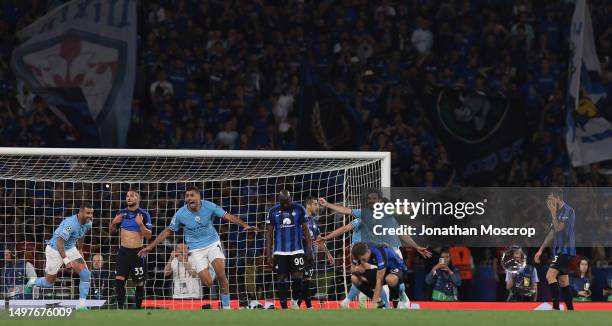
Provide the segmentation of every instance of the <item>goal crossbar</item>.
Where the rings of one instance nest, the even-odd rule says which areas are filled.
[[[153,169],[159,178],[158,182],[179,182],[192,177],[209,180],[216,180],[215,175],[219,166],[226,167],[232,163],[232,159],[245,159],[260,160],[254,163],[261,168],[249,174],[239,168],[226,170],[226,174],[219,178],[245,179],[260,178],[263,173],[269,173],[277,164],[273,161],[283,160],[293,163],[278,171],[284,176],[307,173],[331,171],[344,168],[354,168],[377,161],[381,161],[381,187],[390,187],[390,152],[319,151],[275,151],[253,150],[179,150],[133,149],[83,148],[22,148],[0,147],[0,178],[15,179],[29,179],[33,177],[40,180],[55,180],[89,182],[111,181],[124,182],[134,182],[150,175],[146,168]],[[176,170],[161,173],[155,168],[161,163],[167,163],[166,160],[174,160]],[[108,158],[123,158],[127,160],[119,167],[104,160]],[[108,179],[110,172],[116,175],[117,169],[123,169],[124,177],[119,180]],[[70,167],[66,168],[65,160],[82,158],[83,162],[75,161]],[[62,158],[60,162],[38,159],[44,157]],[[133,164],[134,169],[128,168],[138,159],[146,161]],[[187,170],[191,173],[195,170],[195,175],[188,175]],[[298,162],[301,168],[297,169]]]

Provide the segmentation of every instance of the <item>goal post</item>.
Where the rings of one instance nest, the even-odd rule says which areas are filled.
[[[365,189],[389,187],[391,182],[390,152],[294,151],[257,151],[39,148],[0,148],[0,232],[3,236],[2,247],[13,251],[16,258],[32,263],[38,276],[44,275],[45,244],[64,217],[75,214],[81,201],[90,201],[94,207],[93,228],[85,239],[82,251],[93,276],[89,304],[112,308],[114,303],[114,285],[115,255],[119,245],[119,236],[109,234],[108,229],[111,220],[119,209],[125,207],[125,192],[129,189],[137,189],[141,196],[140,206],[149,211],[153,220],[153,237],[159,234],[170,222],[174,214],[183,205],[184,190],[193,183],[202,189],[202,198],[213,202],[252,225],[264,229],[263,221],[268,210],[276,201],[276,194],[283,188],[290,190],[295,201],[301,202],[308,197],[324,197],[333,202],[356,208]],[[254,233],[242,232],[236,227],[218,219],[214,224],[222,240],[233,306],[258,302],[263,306],[277,297],[273,274],[262,257],[265,244],[263,232]],[[192,279],[183,263],[168,261],[171,254],[182,240],[182,232],[178,232],[148,255],[145,306],[190,309],[217,305],[219,289],[217,285],[207,287]],[[317,252],[313,282],[316,288],[315,302],[321,302],[322,307],[335,307],[347,288],[348,236],[327,243],[335,260],[332,266],[321,252]],[[61,300],[70,305],[78,296],[78,276],[70,270],[61,270],[54,288],[37,290],[33,297],[20,295],[19,280],[10,298],[14,304],[29,303],[33,300]],[[322,210],[318,220],[323,234],[327,233],[349,221],[350,217],[337,215],[328,210]],[[5,298],[10,294],[3,286]],[[132,284],[128,281],[128,294]]]

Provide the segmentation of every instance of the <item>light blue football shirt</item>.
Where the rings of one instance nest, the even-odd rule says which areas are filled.
[[[352,212],[356,219],[351,222],[355,230],[359,229],[359,233],[358,240],[355,240],[355,232],[354,234],[352,243],[361,242],[366,242],[383,243],[395,249],[401,248],[401,241],[398,235],[380,235],[378,236],[373,233],[373,229],[375,225],[380,225],[384,228],[389,229],[399,227],[399,224],[393,216],[385,214],[381,219],[374,219],[372,209],[353,209]]]
[[[85,236],[85,234],[91,230],[92,226],[92,221],[85,224],[81,224],[78,219],[77,215],[73,215],[68,217],[67,217],[61,222],[59,226],[54,232],[51,239],[46,243],[56,250],[57,250],[57,240],[61,237],[64,241],[64,250],[68,250],[73,248],[76,246],[76,242],[81,238]]]
[[[168,227],[175,232],[182,228],[184,229],[185,242],[190,251],[208,247],[221,240],[214,226],[213,216],[222,217],[226,214],[225,210],[213,203],[205,200],[201,200],[201,208],[195,212],[189,210],[187,204],[178,210]]]

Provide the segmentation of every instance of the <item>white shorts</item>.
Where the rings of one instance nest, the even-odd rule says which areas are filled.
[[[220,242],[217,242],[205,248],[196,249],[190,252],[190,258],[192,261],[193,266],[196,272],[198,273],[205,269],[209,267],[210,263],[219,258],[224,260],[225,258]]]
[[[47,245],[45,250],[46,258],[45,273],[51,275],[56,275],[63,264],[63,260],[58,251],[52,248],[51,246]],[[70,248],[72,249],[65,250],[65,254],[71,262],[75,260],[83,258],[79,251],[78,251],[76,247]]]

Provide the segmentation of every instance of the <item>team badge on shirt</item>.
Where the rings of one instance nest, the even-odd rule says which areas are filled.
[[[196,222],[200,222],[200,216],[196,216],[195,219]]]

